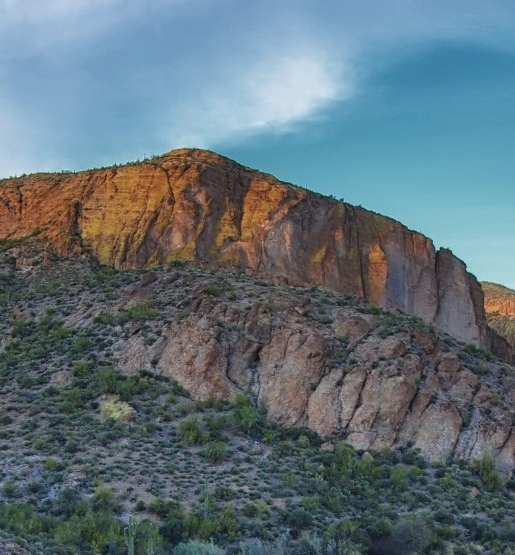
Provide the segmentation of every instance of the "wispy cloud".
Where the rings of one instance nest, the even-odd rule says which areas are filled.
[[[164,134],[169,145],[210,146],[257,133],[287,131],[296,123],[315,117],[334,100],[345,98],[352,93],[353,82],[350,74],[345,76],[346,69],[342,61],[335,62],[328,59],[322,54],[311,51],[306,53],[292,52],[276,52],[254,63],[241,67],[232,67],[219,82],[209,83],[186,101],[182,100],[172,105],[168,117],[164,119]]]

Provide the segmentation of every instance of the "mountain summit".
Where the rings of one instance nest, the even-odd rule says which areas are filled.
[[[505,356],[507,347],[501,340],[494,339],[486,324],[481,287],[462,262],[446,249],[436,250],[431,240],[386,217],[280,181],[270,175],[253,170],[212,152],[194,149],[180,149],[144,162],[75,173],[36,174],[0,181],[0,239],[19,239],[36,235],[59,253],[90,252],[102,262],[120,268],[136,268],[156,266],[179,260],[236,267],[295,284],[311,284],[354,295],[383,307],[419,317],[460,339],[493,348]]]

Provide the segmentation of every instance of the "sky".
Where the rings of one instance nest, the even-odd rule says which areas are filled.
[[[392,217],[432,238],[436,246],[450,248],[478,278],[515,287],[515,2],[510,0],[262,0],[255,2],[243,0],[0,0],[0,177],[43,171],[77,170],[136,160],[184,146],[207,148],[288,181]]]

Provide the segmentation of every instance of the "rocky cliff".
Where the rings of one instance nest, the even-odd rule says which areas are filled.
[[[511,349],[515,349],[515,291],[501,285],[488,282],[482,282],[485,298],[485,308],[488,325],[496,334],[499,342],[499,337],[505,339],[509,345]]]
[[[511,289],[501,285],[488,282],[482,282],[481,285],[484,292],[484,297],[485,310],[487,314],[498,314],[503,316],[514,317],[515,315],[515,291]]]
[[[121,338],[113,346],[119,369],[130,374],[145,369],[174,378],[198,400],[231,398],[238,392],[250,392],[257,404],[265,406],[272,420],[291,426],[304,426],[326,437],[340,437],[357,449],[368,450],[412,445],[431,461],[446,461],[450,456],[471,461],[493,453],[501,470],[510,474],[515,467],[515,432],[512,407],[515,400],[515,379],[512,369],[495,362],[487,352],[470,344],[465,347],[416,320],[382,311],[353,300],[317,291],[280,286],[270,287],[267,283],[230,276],[192,275],[178,269],[162,277],[155,276],[128,290],[124,301],[129,305],[142,298],[164,299],[166,289],[175,288],[182,293],[178,308],[186,308],[181,319],[169,317],[170,324],[156,333],[160,338],[149,346],[139,326],[133,327],[129,338]],[[171,299],[167,306],[177,305]]]
[[[136,268],[165,264],[178,259],[249,269],[273,278],[280,278],[292,283],[314,284],[361,297],[386,308],[393,308],[431,323],[461,339],[489,346],[494,343],[486,327],[481,287],[462,262],[446,249],[436,251],[431,240],[391,219],[279,181],[272,176],[254,171],[213,153],[199,150],[179,150],[143,163],[70,174],[37,174],[0,182],[0,239],[14,239],[37,235],[62,255],[87,250],[101,261],[119,268]]]
[[[37,390],[74,389],[73,378],[85,374],[93,381],[110,366],[125,375],[136,376],[146,373],[174,378],[196,400],[235,398],[237,394],[249,395],[256,405],[265,407],[271,420],[290,426],[304,426],[333,441],[339,438],[361,450],[415,446],[429,460],[444,461],[452,457],[471,461],[492,454],[499,468],[510,474],[515,468],[515,430],[512,411],[515,401],[515,375],[513,367],[502,364],[484,349],[460,342],[417,319],[382,310],[357,298],[316,288],[284,285],[235,271],[204,269],[189,265],[137,272],[118,272],[77,257],[53,260],[36,244],[31,250],[23,246],[0,252],[0,357],[2,382],[30,400]],[[5,394],[0,399],[3,406],[14,405]],[[163,405],[165,396],[151,403]]]

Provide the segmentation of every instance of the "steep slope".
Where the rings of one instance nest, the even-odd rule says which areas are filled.
[[[361,297],[386,308],[393,308],[418,317],[462,339],[490,347],[495,345],[486,327],[481,287],[462,262],[446,249],[436,250],[429,239],[386,217],[278,181],[274,177],[251,170],[213,153],[199,150],[178,150],[144,163],[71,174],[37,174],[3,181],[0,185],[0,238],[13,240],[37,234],[61,254],[90,251],[101,261],[119,268],[138,268],[169,263],[173,260],[194,260],[209,264],[245,268],[293,283],[320,285]]]
[[[346,553],[381,555],[388,553],[510,553],[515,535],[515,480],[507,478],[515,466],[515,368],[502,364],[484,349],[461,343],[417,319],[384,310],[354,297],[319,288],[273,283],[244,272],[212,269],[189,263],[148,270],[118,271],[82,255],[60,258],[35,239],[16,246],[0,240],[0,552],[15,540],[36,555],[55,553],[64,555],[127,554],[123,531],[130,513],[139,521],[136,552],[172,553],[177,542],[197,538],[227,546],[227,553],[275,553],[283,555]],[[256,540],[275,543],[263,548]]]
[[[321,290],[277,284],[235,273],[178,267],[138,275],[122,273],[110,280],[109,273],[73,258],[40,266],[46,257],[37,243],[32,249],[12,248],[3,257],[0,279],[4,315],[0,323],[0,377],[4,387],[14,383],[26,390],[24,374],[38,360],[38,383],[72,385],[70,370],[88,351],[95,351],[87,368],[94,375],[108,363],[127,376],[144,371],[176,380],[195,400],[232,399],[239,393],[250,394],[256,405],[263,405],[272,421],[291,426],[303,426],[323,436],[339,437],[360,450],[415,445],[428,460],[445,461],[450,457],[472,461],[492,453],[501,469],[509,473],[515,468],[515,431],[512,426],[515,397],[515,378],[512,367],[503,366],[486,351],[437,332],[419,320],[385,311],[356,299]],[[26,357],[26,365],[15,364]]]
[[[505,338],[512,348],[515,348],[515,291],[501,285],[488,282],[481,282],[485,297],[485,308],[488,324],[496,333]]]

